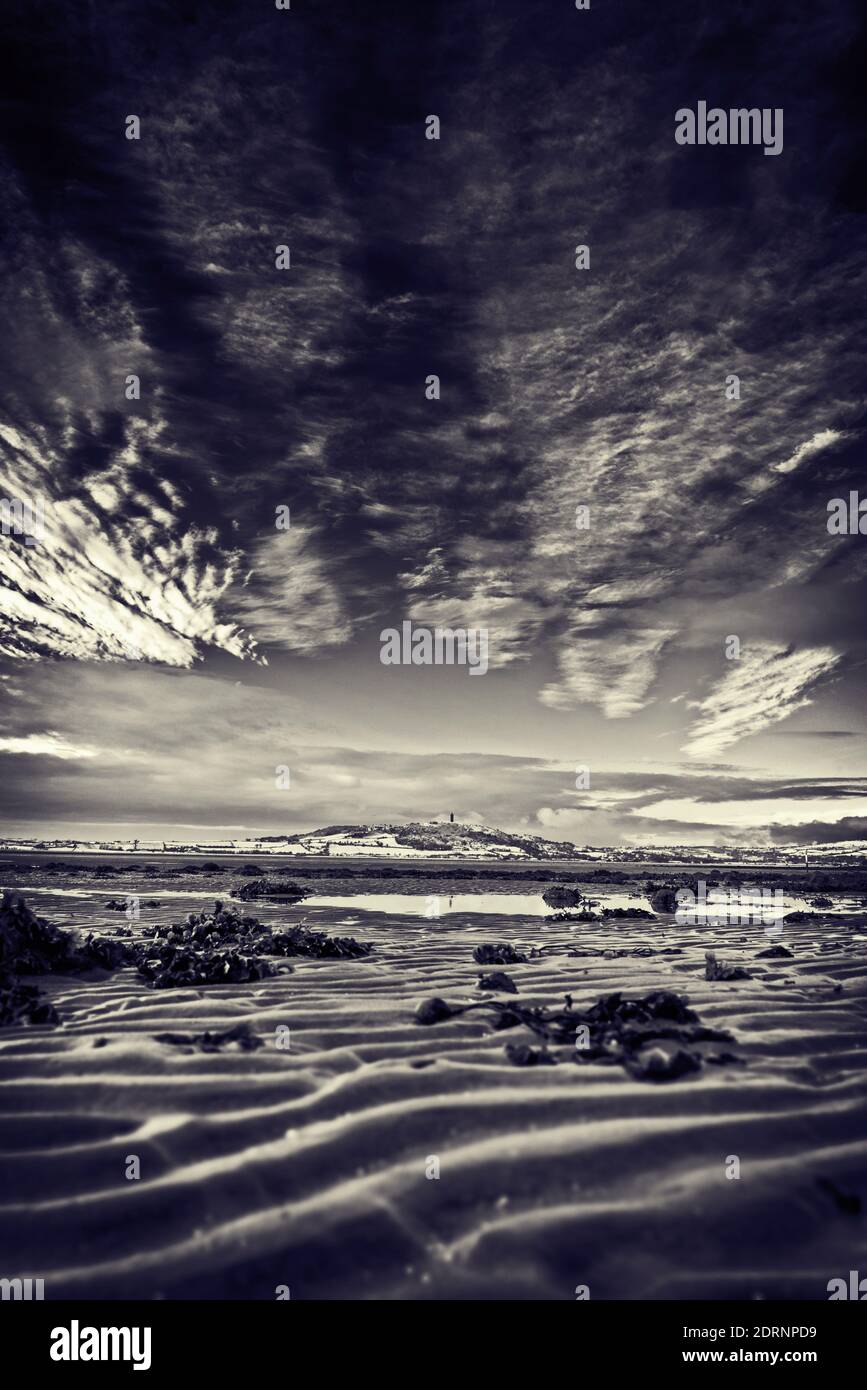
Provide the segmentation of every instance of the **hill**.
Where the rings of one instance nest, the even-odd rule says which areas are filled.
[[[568,842],[547,840],[541,837],[515,834],[487,826],[437,822],[411,822],[403,824],[336,825],[292,836],[261,837],[258,844],[276,850],[285,846],[286,852],[338,856],[361,856],[405,858],[444,857],[479,859],[554,859],[589,858]]]

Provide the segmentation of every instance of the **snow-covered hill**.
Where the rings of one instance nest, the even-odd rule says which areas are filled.
[[[295,836],[263,838],[256,842],[265,849],[333,856],[417,859],[449,857],[475,859],[562,859],[576,856],[575,847],[567,842],[551,841],[539,837],[518,835],[485,826],[429,822],[392,825],[333,826]]]

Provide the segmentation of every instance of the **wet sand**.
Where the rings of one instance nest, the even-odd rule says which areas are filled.
[[[256,903],[246,909],[271,923],[296,923],[375,942],[371,958],[355,961],[294,960],[294,973],[250,984],[152,991],[135,971],[38,980],[62,1015],[60,1028],[18,1026],[0,1031],[0,1217],[3,1274],[42,1277],[50,1298],[275,1298],[281,1285],[299,1299],[572,1299],[583,1284],[594,1299],[827,1297],[827,1280],[867,1266],[867,1090],[867,928],[863,912],[791,925],[771,937],[759,925],[689,928],[670,919],[573,924],[491,913],[424,916]],[[524,1027],[496,1033],[486,1013],[471,1013],[425,1029],[412,1018],[418,1001],[436,994],[455,1004],[479,999],[473,948],[486,940],[602,953],[548,955],[504,968],[518,986],[518,1002],[559,1007],[568,992],[580,1008],[615,990],[637,996],[659,988],[686,994],[703,1023],[732,1032],[734,1061],[664,1084],[635,1080],[618,1067],[590,1063],[526,1068],[510,1065],[503,1044],[535,1041]],[[106,929],[177,921],[220,895],[222,884],[134,890],[160,902],[131,923],[103,903],[132,889],[114,881],[74,892],[24,892],[35,911],[59,925]],[[244,1021],[266,1041],[257,1051],[207,1051],[157,1042],[155,1034],[222,1029]],[[752,971],[748,981],[706,981],[705,951]],[[793,959],[756,959],[757,952],[781,940]],[[621,957],[603,953],[647,948],[681,953]],[[140,1159],[141,1179],[124,1176],[132,1155]],[[726,1177],[738,1157],[740,1178]]]

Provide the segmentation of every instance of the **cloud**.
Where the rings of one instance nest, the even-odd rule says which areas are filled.
[[[771,841],[778,844],[792,843],[805,845],[860,841],[867,841],[867,816],[855,816],[843,817],[836,821],[811,821],[794,826],[773,824],[768,828]]]
[[[817,730],[807,729],[803,730],[771,730],[767,731],[768,736],[787,737],[801,737],[831,740],[861,738],[860,734],[852,730],[821,729]]]
[[[846,800],[825,800],[819,795],[810,796],[801,801],[788,802],[786,798],[755,800],[705,801],[690,797],[665,799],[642,807],[642,815],[652,821],[680,822],[685,825],[692,823],[765,831],[770,821],[793,826],[805,823],[807,817],[829,816],[836,811],[841,822],[845,817],[846,811],[857,812],[864,806],[863,796]]]
[[[739,659],[730,663],[730,667],[708,696],[694,704],[698,714],[690,729],[685,751],[692,757],[713,757],[743,739],[787,718],[797,710],[811,703],[809,691],[839,663],[841,654],[829,647],[807,648],[797,651],[775,643],[765,642],[746,645]]]
[[[674,635],[673,630],[637,630],[596,637],[579,631],[574,633],[571,643],[560,651],[559,660],[560,678],[556,683],[545,687],[540,693],[541,702],[555,709],[567,709],[582,703],[596,704],[608,718],[624,718],[638,711],[644,704],[655,676],[658,662],[665,645]]]
[[[521,592],[521,584],[502,572],[498,558],[499,547],[490,541],[469,541],[446,560],[440,547],[435,547],[421,566],[397,577],[407,596],[406,616],[416,624],[454,629],[476,629],[488,632],[488,661],[491,668],[501,668],[515,661],[528,659],[543,616],[540,606]]]
[[[31,501],[43,517],[33,545],[5,536],[0,551],[0,595],[3,611],[0,653],[30,659],[58,656],[86,659],[155,661],[188,667],[204,645],[215,645],[240,657],[253,653],[252,643],[235,625],[221,620],[217,609],[238,568],[238,552],[220,553],[215,533],[186,520],[152,481],[134,480],[131,468],[118,458],[89,479],[85,488],[64,483],[63,471],[48,452],[40,453],[40,439],[9,430],[0,446],[0,495]]]
[[[140,826],[147,837],[189,838],[185,827],[213,827],[213,833],[288,833],[334,823],[422,820],[454,810],[459,821],[480,819],[491,826],[591,844],[732,842],[750,827],[764,835],[769,824],[843,821],[865,803],[867,778],[755,777],[700,769],[686,774],[662,764],[633,771],[611,770],[595,758],[591,789],[576,790],[574,760],[472,751],[397,751],[387,745],[356,747],[309,700],[292,695],[263,668],[247,666],[244,682],[153,666],[93,663],[43,663],[28,670],[27,690],[9,693],[2,731],[5,832],[106,836],[119,824]],[[279,766],[290,768],[290,786],[281,787],[276,774]],[[365,703],[365,692],[353,689],[350,697]]]
[[[310,527],[297,524],[260,541],[254,546],[250,557],[251,567],[242,584],[237,584],[228,597],[230,609],[258,641],[271,647],[308,654],[348,642],[354,626],[345,609],[340,589],[330,578],[325,541]]]
[[[787,473],[793,471],[805,459],[823,450],[847,437],[845,432],[834,429],[824,429],[817,432],[809,439],[798,446],[788,459],[774,465],[774,470],[781,473]]]
[[[96,757],[99,750],[88,747],[76,746],[52,730],[41,734],[33,733],[19,737],[0,737],[0,752],[38,756],[47,756],[62,760],[88,758]]]
[[[393,617],[491,630],[491,664],[514,667],[554,648],[562,673],[542,697],[555,708],[590,702],[618,719],[641,710],[666,649],[653,634],[681,631],[670,605],[809,580],[835,551],[805,486],[831,445],[854,441],[865,397],[855,363],[862,268],[814,253],[829,237],[822,171],[792,148],[791,184],[761,168],[761,197],[754,197],[755,162],[712,163],[670,140],[670,93],[703,83],[708,53],[699,37],[672,56],[645,32],[639,6],[625,6],[631,83],[618,81],[623,53],[599,32],[574,69],[561,64],[575,24],[568,12],[531,38],[517,79],[489,88],[477,75],[528,38],[513,16],[471,3],[449,31],[450,93],[443,141],[425,143],[416,113],[419,67],[443,57],[422,16],[400,29],[349,19],[338,40],[328,26],[282,27],[224,12],[169,23],[121,0],[104,26],[100,64],[74,28],[57,48],[41,44],[40,130],[71,178],[61,187],[41,183],[13,138],[3,172],[6,219],[21,236],[6,291],[9,323],[7,429],[18,432],[40,475],[23,481],[60,502],[65,526],[49,553],[9,563],[7,653],[159,661],[188,667],[209,651],[332,653],[365,625]],[[818,96],[803,89],[801,57],[780,22],[751,19],[756,49],[775,53],[777,80],[812,111]],[[117,95],[133,78],[146,116],[141,142],[117,144],[113,124]],[[843,40],[832,20],[818,12],[804,20],[803,43],[831,63]],[[301,529],[288,540],[262,539],[276,504],[290,502]],[[598,661],[599,677],[575,669],[588,608],[605,615],[584,655]],[[742,373],[744,404],[725,402],[726,371]],[[592,270],[574,270],[573,245],[590,238]],[[111,188],[111,214],[83,190],[105,179]],[[289,238],[293,269],[276,273],[273,247]],[[126,372],[141,375],[142,401],[123,402]],[[352,58],[361,32],[376,52],[369,69]],[[368,112],[363,131],[346,123],[353,101]],[[337,63],[341,79],[323,89],[322,61]],[[441,400],[424,397],[429,374],[441,377]],[[590,530],[575,530],[576,506],[590,507]],[[14,40],[24,54],[39,35],[23,27]],[[802,287],[797,313],[783,291],[794,281]],[[575,123],[576,98],[595,120]],[[275,168],[293,171],[291,194]],[[390,78],[381,101],[379,63]],[[739,265],[735,286],[720,268]],[[63,227],[58,246],[43,227]],[[255,72],[255,101],[242,100]]]

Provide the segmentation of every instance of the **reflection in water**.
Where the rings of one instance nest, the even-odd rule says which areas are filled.
[[[496,914],[542,918],[553,915],[555,911],[544,902],[541,891],[533,893],[469,893],[442,895],[401,893],[309,896],[303,900],[303,907],[331,907],[342,910],[381,912],[389,914],[419,916],[431,919],[454,913]],[[661,923],[674,919],[680,925],[692,927],[714,926],[726,921],[764,925],[768,931],[778,929],[785,913],[793,910],[813,912],[808,899],[783,894],[769,903],[740,901],[736,904],[698,903],[693,907],[679,907],[676,915],[658,917]],[[593,911],[601,916],[602,908],[650,910],[649,900],[640,894],[606,893],[594,885]],[[828,914],[858,910],[858,903],[853,899],[839,897]]]
[[[530,893],[473,893],[441,895],[399,894],[317,895],[304,899],[303,907],[331,907],[345,910],[372,911],[434,918],[451,913],[478,913],[541,917],[551,915],[554,910],[545,903],[540,892]],[[642,907],[646,910],[648,905],[644,898],[622,894],[616,894],[605,898],[605,906]]]
[[[533,916],[544,916],[551,911],[539,894],[482,893],[478,894],[453,894],[446,896],[411,894],[362,894],[349,896],[339,895],[312,896],[304,900],[303,907],[331,907],[344,910],[371,911],[436,918],[449,913],[479,913]]]

